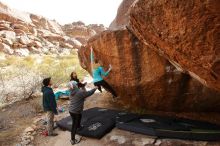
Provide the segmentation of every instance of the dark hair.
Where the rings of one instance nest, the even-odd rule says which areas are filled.
[[[43,85],[44,86],[48,86],[50,84],[51,78],[52,77],[50,77],[43,79],[43,83],[42,81]]]
[[[71,81],[75,80],[74,81],[78,80],[77,75],[75,76],[77,77],[73,77],[73,73],[77,74],[74,72],[72,72],[70,76],[70,81]]]

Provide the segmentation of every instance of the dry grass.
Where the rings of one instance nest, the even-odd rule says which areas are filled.
[[[0,103],[8,102],[13,101],[18,98],[29,98],[29,95],[36,91],[35,89],[40,90],[42,79],[49,76],[52,77],[53,84],[57,86],[68,82],[70,77],[69,77],[71,73],[74,69],[77,73],[79,78],[83,79],[84,76],[88,74],[86,71],[81,68],[79,62],[77,53],[72,53],[71,55],[65,56],[46,55],[42,56],[38,55],[34,55],[26,57],[8,56],[7,60],[0,60],[0,89],[1,93],[5,93],[0,95]]]
[[[16,103],[14,103],[7,107],[6,105],[5,111],[0,111],[0,145],[8,146],[6,145],[12,145],[14,141],[18,141],[18,137],[24,129],[26,127],[32,123],[32,118],[38,113],[43,111],[42,106],[42,100],[41,95],[36,95],[38,96],[28,99],[22,99],[28,94],[34,89],[40,90],[42,78],[47,76],[51,76],[53,80],[53,83],[57,85],[68,82],[70,73],[75,70],[81,80],[88,73],[80,67],[77,54],[73,52],[71,55],[65,56],[60,56],[46,55],[44,56],[36,55],[25,57],[7,56],[5,60],[0,60],[0,92],[2,93],[0,96],[0,107],[2,102],[8,102],[12,101]],[[17,97],[22,102],[15,102]],[[2,96],[5,95],[5,97]]]

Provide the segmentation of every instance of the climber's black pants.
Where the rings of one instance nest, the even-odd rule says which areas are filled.
[[[101,86],[102,87],[113,95],[113,97],[117,97],[117,95],[113,88],[105,81],[103,79],[102,81],[94,82],[94,85],[97,86],[99,91],[102,92]]]

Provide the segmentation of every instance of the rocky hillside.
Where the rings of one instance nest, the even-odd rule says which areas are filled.
[[[65,34],[71,37],[75,38],[83,44],[85,44],[88,39],[96,34],[101,32],[107,29],[104,26],[104,25],[91,24],[87,26],[82,22],[80,21],[78,22],[74,22],[70,24],[65,24],[67,25],[62,26],[62,28]]]
[[[219,46],[220,2],[215,0],[207,1],[194,0],[192,1],[186,1],[172,0],[168,1],[158,0],[124,0],[118,10],[118,14],[110,26],[111,30],[105,31],[100,34],[93,37],[88,41],[87,45],[79,50],[79,55],[82,67],[91,72],[89,55],[90,53],[90,46],[94,47],[95,57],[102,61],[105,67],[112,63],[113,69],[109,77],[105,79],[113,86],[121,98],[121,103],[134,108],[140,108],[165,111],[220,111],[220,98]]]
[[[81,45],[85,43],[88,38],[106,29],[101,25],[91,25],[85,26],[82,22],[78,22],[62,26],[53,20],[49,20],[41,16],[20,11],[12,9],[0,2],[0,52],[3,52],[7,54],[14,55],[26,56],[31,53],[48,54],[57,54],[70,51],[72,49],[78,49]]]

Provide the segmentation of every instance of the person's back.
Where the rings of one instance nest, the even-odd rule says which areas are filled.
[[[103,80],[103,76],[107,76],[109,73],[109,71],[105,72],[104,71],[103,67],[99,66],[95,67],[97,68],[94,68],[92,73],[93,75],[93,82],[98,82]]]
[[[75,94],[79,89],[77,85],[77,82],[72,80],[73,81],[71,81],[67,84],[67,88],[68,87],[70,92],[70,96]]]
[[[69,111],[73,113],[81,113],[83,110],[85,98],[93,94],[95,90],[95,89],[88,91],[83,90],[78,88],[77,84],[78,83],[74,81],[70,81],[69,84],[71,95],[70,93],[70,98]]]
[[[83,110],[85,99],[86,97],[90,96],[95,93],[96,88],[93,89],[89,91],[84,91],[86,90],[80,89],[78,88],[77,83],[76,81],[70,81],[68,85],[71,93],[70,96],[69,112],[72,118],[72,122],[71,137],[71,141],[70,139],[71,144],[76,144],[80,142],[80,139],[75,139],[76,130],[80,127],[81,115],[81,114]]]
[[[79,96],[75,96],[78,94],[76,93],[80,91],[80,90],[77,85],[77,82],[75,81],[70,81],[68,84],[70,91],[70,98],[69,111],[71,111],[73,113],[80,113],[80,112],[83,108],[84,98],[83,98]]]

